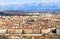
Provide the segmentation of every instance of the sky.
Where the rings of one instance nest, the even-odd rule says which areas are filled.
[[[11,4],[19,4],[30,3],[39,3],[39,1],[35,0],[0,0],[0,5]]]
[[[29,4],[35,3],[39,4],[40,3],[52,4],[54,4],[58,5],[59,4],[60,6],[60,0],[0,0],[0,5],[4,5],[13,4],[23,4],[27,3],[27,4],[31,3]]]
[[[3,6],[5,7],[1,7],[3,8],[0,7],[1,8],[0,9],[5,8],[7,8],[5,6],[15,5],[20,5],[19,8],[22,4],[24,7],[24,4],[29,4],[27,5],[31,4],[29,5],[35,5],[36,6],[40,4],[43,4],[43,6],[48,5],[54,6],[52,5],[59,7],[60,7],[60,0],[0,0],[0,6]],[[12,6],[12,7],[13,7],[14,6]],[[19,6],[17,6],[17,7],[18,7]],[[10,10],[10,7],[9,8]]]

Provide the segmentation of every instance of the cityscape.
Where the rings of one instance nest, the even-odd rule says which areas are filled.
[[[5,12],[5,14],[4,15],[0,15],[0,39],[60,39],[60,13],[49,13],[48,11],[47,13],[32,13],[32,12],[29,12],[28,14],[25,12],[25,14],[22,13],[21,12],[16,12],[21,14],[13,14],[13,15],[11,13],[15,13],[15,12]],[[5,14],[10,13],[11,15],[5,15]],[[12,15],[12,16],[11,16]]]
[[[60,0],[0,0],[0,39],[60,39]]]

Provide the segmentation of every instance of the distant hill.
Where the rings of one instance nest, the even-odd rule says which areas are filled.
[[[58,12],[54,11],[54,12],[42,11],[38,12],[40,11],[26,11],[14,10],[8,10],[6,11],[0,11],[0,15],[3,16],[12,16],[16,15],[17,16],[22,16],[20,15],[25,16],[31,16],[36,15],[40,15],[40,13],[46,13],[44,14],[48,13],[52,14],[59,13],[60,13],[60,12]]]

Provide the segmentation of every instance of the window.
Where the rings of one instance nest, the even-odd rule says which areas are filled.
[[[52,33],[56,33],[56,29],[50,30],[52,31]]]

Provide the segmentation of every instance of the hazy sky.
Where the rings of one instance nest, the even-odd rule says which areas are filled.
[[[0,0],[0,5],[4,5],[11,4],[21,4],[28,3],[26,4],[33,3],[39,3],[37,4],[41,3],[52,4],[60,4],[60,0]]]
[[[27,9],[31,10],[30,9],[32,10],[37,9],[37,10],[42,8],[41,7],[44,9],[51,9],[49,8],[54,9],[60,9],[60,0],[0,0],[0,10],[14,10],[18,9],[16,10],[20,9],[18,10],[22,9],[20,10],[24,9],[29,10]],[[45,8],[45,6],[46,6],[46,7]]]

